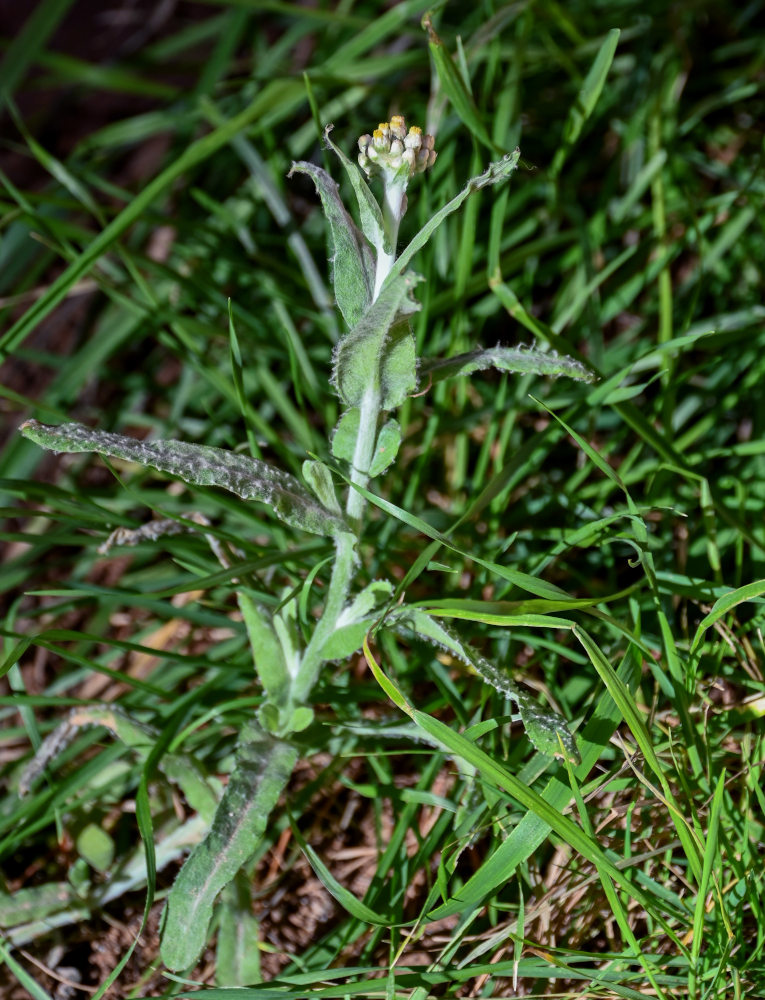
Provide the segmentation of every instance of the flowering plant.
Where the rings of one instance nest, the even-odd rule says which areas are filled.
[[[358,167],[331,140],[329,127],[324,136],[348,176],[358,208],[358,224],[344,205],[336,181],[312,162],[294,162],[290,175],[303,172],[313,180],[329,226],[335,301],[348,329],[335,346],[331,381],[344,409],[331,434],[327,460],[307,459],[302,466],[304,482],[258,459],[221,449],[169,440],[141,441],[73,424],[49,428],[31,420],[22,426],[24,436],[55,451],[93,452],[150,466],[195,485],[216,486],[269,506],[275,516],[297,530],[332,537],[336,550],[323,608],[307,636],[297,626],[296,599],[287,594],[276,611],[263,605],[244,584],[237,584],[237,595],[263,697],[257,715],[241,732],[234,769],[215,809],[205,837],[190,853],[167,899],[161,953],[168,968],[181,971],[194,964],[205,944],[216,898],[253,854],[299,756],[299,735],[313,722],[312,693],[325,664],[345,660],[362,648],[376,670],[367,636],[381,629],[420,639],[469,667],[516,704],[527,735],[540,752],[576,759],[576,745],[562,718],[540,706],[507,675],[438,618],[437,612],[399,600],[392,580],[377,580],[359,587],[359,543],[363,536],[370,480],[381,475],[397,457],[403,432],[392,413],[424,384],[488,369],[588,379],[588,371],[576,361],[536,350],[501,347],[481,348],[450,358],[417,360],[410,316],[420,308],[414,293],[422,278],[409,265],[437,227],[477,189],[507,181],[518,165],[518,149],[492,164],[431,217],[405,248],[398,254],[399,227],[407,207],[407,188],[414,177],[432,167],[437,157],[433,138],[396,116],[359,140]],[[27,783],[62,749],[61,733],[41,746]],[[112,729],[121,738],[146,740],[146,733],[111,713]],[[175,522],[157,522],[141,537],[155,537],[178,528]],[[382,181],[382,199],[376,199],[366,179]],[[90,713],[84,721],[101,724],[106,716]],[[397,689],[390,682],[386,688],[397,703]]]

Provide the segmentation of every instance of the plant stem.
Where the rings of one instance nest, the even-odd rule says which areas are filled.
[[[376,247],[377,252],[376,271],[373,300],[377,298],[384,282],[392,268],[396,258],[396,247],[400,222],[406,208],[405,185],[385,183],[384,188],[384,194],[382,206],[383,223],[387,240],[391,250],[387,253],[381,244]]]
[[[376,386],[370,386],[365,393],[359,409],[359,428],[354,450],[350,475],[351,483],[365,487],[369,480],[369,471],[374,453],[380,410],[380,392]],[[358,535],[361,531],[361,521],[365,504],[363,496],[350,485],[346,503],[347,518]]]
[[[318,678],[323,661],[322,649],[326,641],[333,632],[346,601],[357,563],[356,544],[361,534],[365,499],[353,486],[367,487],[375,447],[381,407],[381,396],[378,372],[370,372],[369,384],[360,405],[359,428],[354,450],[346,508],[347,519],[354,532],[345,532],[337,536],[335,560],[322,615],[305,650],[299,670],[291,689],[291,701],[295,706],[305,703]],[[385,184],[382,212],[387,242],[391,252],[386,252],[384,246],[378,244],[373,300],[377,298],[384,282],[395,264],[397,238],[401,218],[405,210],[405,184]]]

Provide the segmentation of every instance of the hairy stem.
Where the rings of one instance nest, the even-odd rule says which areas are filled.
[[[406,204],[405,186],[394,184],[385,184],[382,208],[383,223],[387,240],[391,250],[387,253],[382,245],[376,246],[377,256],[375,282],[373,296],[373,300],[377,298],[384,282],[392,268],[396,258],[396,247],[400,222],[405,210]]]
[[[369,471],[374,454],[380,411],[380,392],[376,387],[370,386],[365,393],[360,406],[359,428],[354,451],[350,476],[351,483],[365,487],[369,480]],[[349,522],[359,535],[361,531],[361,524],[365,502],[363,496],[351,486],[348,492],[346,507]]]
[[[381,398],[378,374],[370,371],[370,382],[360,405],[359,429],[352,461],[351,480],[346,503],[347,518],[354,531],[339,534],[336,539],[336,556],[322,615],[305,650],[299,671],[291,690],[291,702],[296,705],[304,704],[317,681],[323,661],[322,650],[327,640],[335,630],[338,619],[345,605],[357,564],[356,543],[361,534],[365,500],[353,485],[367,487],[375,447],[381,407]],[[391,249],[387,253],[382,245],[378,245],[373,299],[377,298],[384,282],[394,265],[399,226],[405,209],[405,186],[393,184],[384,188],[383,220],[387,242]]]

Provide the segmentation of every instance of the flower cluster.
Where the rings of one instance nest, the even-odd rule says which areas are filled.
[[[366,134],[358,139],[359,150],[358,163],[368,176],[384,175],[390,178],[404,176],[408,178],[432,166],[436,158],[433,135],[423,135],[420,127],[412,126],[407,130],[404,116],[397,115],[391,117],[390,122],[381,123],[372,135]]]

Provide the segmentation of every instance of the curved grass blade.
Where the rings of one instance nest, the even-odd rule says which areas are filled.
[[[415,708],[375,661],[367,642],[364,643],[364,653],[371,670],[381,687],[427,736],[474,767],[486,783],[504,791],[543,823],[549,832],[550,828],[575,850],[618,884],[650,912],[655,912],[650,896],[636,881],[635,877],[619,869],[612,854],[604,849],[568,816],[561,813],[536,791],[525,784],[502,765],[465,736],[456,732],[443,722]],[[660,914],[654,914],[662,926],[666,928],[666,922]]]
[[[571,149],[579,138],[586,122],[592,114],[602,91],[615,54],[620,35],[620,29],[611,29],[599,50],[570,110],[563,131],[562,140],[552,164],[550,172],[554,177],[558,175]]]
[[[484,123],[474,99],[467,86],[454,60],[433,28],[431,16],[428,12],[422,19],[422,27],[427,31],[429,48],[440,84],[460,119],[475,137],[494,154],[501,150],[492,140]]]

